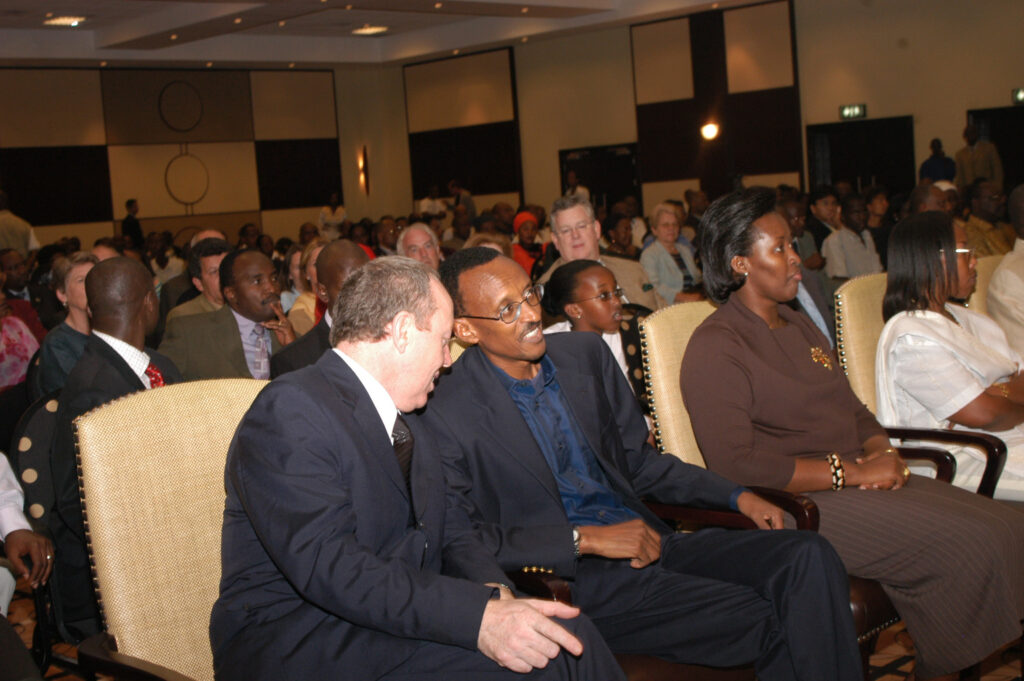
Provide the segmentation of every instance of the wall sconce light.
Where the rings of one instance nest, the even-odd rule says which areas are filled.
[[[357,156],[357,163],[359,174],[359,186],[363,193],[368,196],[369,194],[368,156],[365,144],[361,149]]]
[[[839,107],[840,120],[848,120],[853,119],[866,118],[867,114],[867,109],[866,104],[854,104],[850,105],[844,105]]]
[[[1024,88],[1017,88],[1012,90],[1012,101],[1014,105],[1024,105]]]
[[[709,122],[701,127],[700,131],[703,138],[710,141],[716,138],[719,133],[719,126],[713,122]]]

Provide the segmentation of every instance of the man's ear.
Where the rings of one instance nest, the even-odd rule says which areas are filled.
[[[204,292],[204,289],[201,278],[195,277],[191,278],[192,283],[196,288],[198,290],[202,293]]]
[[[415,317],[410,311],[400,311],[385,328],[385,332],[390,338],[396,349],[400,353],[404,353],[409,346],[411,341],[411,332],[415,327]]]
[[[467,345],[474,345],[478,343],[479,339],[473,325],[467,320],[463,318],[456,318],[453,327],[453,334],[458,340]]]
[[[225,300],[233,306],[237,303],[237,294],[235,290],[234,286],[229,286],[222,289],[222,295]]]
[[[327,288],[323,283],[318,281],[316,294],[319,300],[328,305],[330,304]]]

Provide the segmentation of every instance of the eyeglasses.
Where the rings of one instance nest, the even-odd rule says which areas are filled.
[[[614,290],[603,292],[595,296],[574,301],[575,303],[579,303],[597,299],[603,302],[609,302],[613,296],[620,300],[624,300],[625,294],[623,287],[616,287]]]
[[[974,258],[976,253],[976,248],[955,248],[954,253],[958,255],[967,255],[969,260]],[[939,252],[944,254],[944,249],[940,249]]]
[[[538,306],[543,295],[544,286],[539,284],[533,286],[526,290],[524,298],[517,302],[505,304],[499,311],[497,317],[471,315],[467,314],[462,314],[457,316],[465,318],[495,321],[500,321],[506,324],[513,324],[520,318],[522,306],[525,302],[534,307]]]
[[[553,229],[552,232],[561,238],[568,238],[572,233],[580,234],[584,233],[593,226],[593,222],[587,222],[559,229]]]

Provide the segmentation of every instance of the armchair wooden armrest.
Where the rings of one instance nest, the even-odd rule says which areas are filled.
[[[646,501],[647,506],[659,517],[674,525],[688,529],[709,526],[725,527],[737,529],[756,529],[756,524],[741,513],[735,511],[719,509],[705,509]],[[816,531],[819,523],[819,513],[817,507],[810,498],[776,489],[754,487],[750,490],[779,507],[795,518],[797,528]]]
[[[130,656],[117,652],[116,640],[108,633],[99,633],[84,640],[78,647],[78,663],[83,672],[94,674],[101,673],[119,680],[132,681],[195,681],[189,677],[164,667]]]
[[[977,493],[992,498],[1006,460],[1007,450],[1005,443],[997,437],[988,434],[953,430],[942,430],[911,428],[887,427],[886,431],[890,438],[929,441],[979,447],[984,451],[987,461]]]
[[[536,598],[559,601],[569,605],[573,605],[571,591],[567,581],[553,573],[551,569],[547,568],[530,566],[506,573],[518,591]]]
[[[952,454],[946,450],[927,447],[911,447],[901,446],[897,448],[901,457],[906,460],[928,460],[936,466],[936,479],[946,482],[951,484],[956,472],[957,463]]]

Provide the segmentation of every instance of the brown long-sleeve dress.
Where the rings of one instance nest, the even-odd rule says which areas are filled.
[[[978,662],[998,647],[1021,636],[1024,603],[1024,513],[933,479],[913,475],[907,487],[894,491],[848,489],[808,493],[821,510],[820,532],[833,544],[851,574],[880,581],[911,631],[917,650],[917,676],[923,678],[949,673]],[[796,457],[823,459],[833,450],[846,459],[860,454],[867,438],[884,432],[869,411],[856,399],[828,342],[805,316],[780,305],[780,315],[789,324],[774,330],[734,297],[708,318],[695,333],[686,350],[681,371],[681,386],[699,446],[710,469],[742,484],[785,487],[794,473]]]

